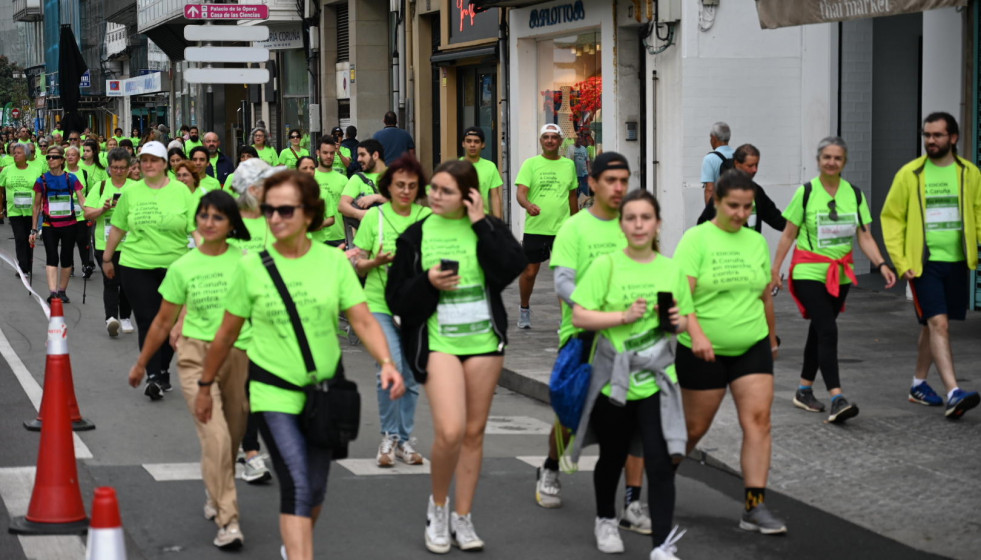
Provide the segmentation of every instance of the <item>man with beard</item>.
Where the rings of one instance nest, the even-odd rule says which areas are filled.
[[[978,264],[978,241],[981,237],[981,172],[969,161],[955,155],[959,133],[957,121],[949,113],[935,112],[925,118],[922,135],[926,154],[905,165],[897,172],[881,212],[884,242],[898,274],[907,279],[912,292],[916,316],[921,325],[918,342],[918,357],[908,401],[929,406],[941,406],[944,402],[925,381],[931,365],[935,365],[947,392],[945,415],[948,419],[956,419],[981,402],[978,391],[963,391],[957,385],[948,328],[949,319],[964,320],[968,304],[968,275]]]
[[[223,185],[228,175],[234,172],[235,165],[227,156],[220,151],[220,139],[217,133],[213,132],[207,132],[204,137],[204,147],[207,148],[209,155],[209,164],[207,170],[207,174],[217,179],[219,184]]]
[[[199,133],[199,128],[196,126],[191,126],[189,130],[189,135],[188,139],[184,143],[184,149],[185,153],[189,153],[191,149],[198,146],[202,146],[203,142],[200,140]]]
[[[384,158],[384,148],[378,140],[368,138],[357,147],[357,159],[362,169],[351,176],[341,194],[338,206],[339,212],[345,219],[345,237],[353,236],[352,228],[356,230],[367,209],[385,202],[385,197],[379,193],[377,182],[387,169]]]

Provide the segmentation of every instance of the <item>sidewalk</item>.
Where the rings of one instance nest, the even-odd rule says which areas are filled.
[[[798,382],[808,322],[802,319],[786,290],[776,297],[777,326],[783,343],[775,371],[775,399],[772,411],[773,455],[769,487],[917,549],[956,558],[972,558],[981,547],[981,517],[977,514],[981,496],[981,410],[971,411],[956,423],[943,418],[943,409],[911,404],[906,400],[916,357],[917,325],[902,285],[884,292],[880,276],[860,276],[860,287],[849,292],[846,312],[839,317],[839,352],[843,390],[850,400],[860,406],[861,415],[842,426],[825,424],[826,415],[803,412],[790,403]],[[532,300],[532,330],[515,329],[518,304],[517,281],[505,293],[509,316],[509,343],[501,386],[547,402],[547,386],[558,343],[556,329],[561,321],[550,272],[543,267]],[[726,398],[711,429],[694,454],[719,467],[738,472],[741,433],[731,399]],[[966,321],[952,324],[951,339],[960,383],[967,389],[981,390],[981,376],[973,375],[981,358],[981,313],[970,312]],[[831,403],[819,376],[815,393],[826,405]],[[939,393],[944,389],[934,370],[928,380]],[[788,520],[791,530],[806,519]]]

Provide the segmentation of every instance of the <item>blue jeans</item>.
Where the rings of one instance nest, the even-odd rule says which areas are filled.
[[[311,517],[312,510],[324,502],[331,459],[331,450],[308,444],[300,429],[299,415],[276,412],[259,412],[259,429],[267,446],[280,485],[280,513],[305,517]]]
[[[380,313],[372,313],[381,326],[387,340],[390,354],[395,366],[403,376],[406,392],[400,399],[394,401],[390,399],[389,390],[381,388],[380,367],[376,371],[376,386],[381,430],[381,434],[397,435],[402,443],[409,441],[414,427],[414,416],[419,396],[419,386],[415,380],[402,350],[399,331],[395,325],[392,315]]]

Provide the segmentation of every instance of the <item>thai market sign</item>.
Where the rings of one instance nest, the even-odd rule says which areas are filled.
[[[769,29],[817,23],[824,23],[921,12],[944,7],[964,6],[968,5],[968,0],[792,0],[756,0],[761,27]]]

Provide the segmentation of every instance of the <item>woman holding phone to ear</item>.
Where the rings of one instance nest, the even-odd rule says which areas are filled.
[[[686,231],[676,250],[675,258],[688,278],[696,311],[687,332],[679,337],[676,361],[688,429],[688,451],[694,448],[708,430],[729,386],[743,433],[741,464],[745,488],[745,509],[740,522],[740,528],[765,534],[787,533],[786,525],[769,511],[763,502],[771,456],[770,411],[774,393],[773,356],[777,346],[774,333],[768,327],[764,307],[771,298],[769,249],[764,237],[750,228],[743,227],[753,210],[755,188],[751,179],[742,172],[734,170],[723,173],[715,187],[716,218]]]

